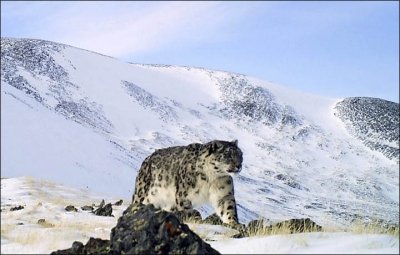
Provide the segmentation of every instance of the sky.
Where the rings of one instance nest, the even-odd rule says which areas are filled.
[[[239,73],[255,77],[301,91],[328,97],[341,98],[356,96],[376,97],[399,103],[399,1],[204,1],[101,1],[97,2],[75,1],[1,1],[1,37],[45,39],[93,51],[129,62],[138,63],[189,66]]]

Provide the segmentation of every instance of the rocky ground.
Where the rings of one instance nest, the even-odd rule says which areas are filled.
[[[124,211],[122,216],[118,220],[117,224],[111,231],[109,240],[91,237],[85,245],[81,242],[77,241],[73,242],[71,248],[55,251],[50,254],[120,254],[124,253],[129,254],[220,254],[187,226],[183,220],[216,225],[223,225],[221,220],[215,213],[202,220],[199,212],[194,215],[188,216],[182,213],[173,213],[156,209],[152,204],[135,206],[131,205]],[[238,229],[239,233],[231,237],[239,238],[249,236],[257,232],[258,229],[262,228],[267,231],[277,227],[285,226],[293,233],[316,231],[321,231],[322,228],[309,219],[293,219],[283,222],[277,223],[271,226],[264,226],[263,222],[259,220],[255,220]],[[97,215],[108,216],[112,216],[112,203],[105,204],[104,199],[97,209],[92,211]],[[74,206],[66,206],[66,210],[74,210]]]

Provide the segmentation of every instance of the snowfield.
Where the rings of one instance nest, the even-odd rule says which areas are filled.
[[[113,217],[97,216],[86,211],[82,211],[80,207],[86,205],[99,204],[103,198],[108,203],[113,203],[121,199],[119,196],[101,194],[85,189],[78,189],[46,180],[39,180],[26,176],[18,178],[1,179],[1,224],[1,254],[48,254],[59,249],[65,249],[70,247],[74,241],[79,241],[85,244],[90,237],[109,239],[111,230],[116,224],[118,219],[126,208],[128,201],[124,201],[121,206],[113,206]],[[399,248],[399,240],[396,236],[377,234],[357,234],[346,232],[322,232],[250,237],[237,239],[226,237],[236,231],[220,226],[193,223],[188,226],[208,242],[211,246],[222,254],[336,254],[340,253],[347,254],[398,254]],[[78,212],[67,212],[64,208],[68,205],[73,205],[78,208]],[[24,205],[24,209],[16,211],[10,211],[10,207]],[[38,219],[45,219],[44,223],[38,223]]]
[[[213,140],[238,140],[244,159],[242,172],[234,180],[239,219],[243,223],[262,218],[272,223],[293,218],[310,218],[319,225],[344,230],[356,221],[370,222],[377,221],[391,225],[399,223],[399,104],[378,99],[359,99],[327,98],[289,89],[279,85],[241,74],[190,67],[134,64],[70,46],[41,40],[1,38],[1,178],[2,235],[1,252],[24,253],[40,253],[69,247],[75,239],[86,243],[89,236],[107,238],[119,215],[131,200],[137,173],[143,160],[156,149],[196,142],[204,143]],[[398,238],[385,235],[356,234],[348,232],[318,233],[231,239],[211,241],[212,246],[223,253],[247,252],[246,247],[255,253],[398,253]],[[84,212],[70,213],[63,210],[69,203],[79,206],[100,202],[102,198],[111,203],[123,198],[124,204],[115,213],[115,218],[100,217]],[[213,213],[212,208],[206,205],[198,209],[203,217]],[[25,209],[18,211],[8,211],[11,205],[25,205]],[[54,225],[40,225],[36,222],[41,218]],[[205,237],[210,234],[210,226],[206,226]]]

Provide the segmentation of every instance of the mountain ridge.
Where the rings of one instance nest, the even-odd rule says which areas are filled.
[[[243,173],[235,180],[235,190],[242,190],[237,194],[239,217],[245,222],[262,216],[273,221],[293,217],[309,217],[316,221],[333,219],[344,224],[357,218],[373,218],[398,223],[398,153],[398,104],[379,99],[367,100],[360,107],[380,104],[391,109],[381,121],[372,125],[356,116],[345,103],[351,99],[332,99],[299,93],[277,85],[244,75],[201,68],[132,64],[89,51],[47,41],[36,40],[1,38],[2,126],[2,147],[10,150],[2,152],[2,174],[13,175],[26,172],[33,175],[48,176],[59,182],[66,171],[81,175],[81,179],[72,184],[79,187],[89,186],[101,191],[113,191],[113,187],[107,187],[107,178],[119,179],[121,184],[116,193],[129,198],[133,191],[134,179],[142,160],[155,149],[194,142],[205,142],[216,138],[229,140],[238,139],[244,153]],[[53,123],[48,127],[33,125],[15,116],[34,117],[44,123]],[[44,144],[43,152],[51,156],[41,161],[37,159],[41,154],[32,151],[39,142]],[[24,148],[28,163],[15,163],[20,148]],[[54,162],[51,157],[60,158],[56,151],[57,145],[62,147],[61,163]],[[205,214],[211,213],[209,206],[200,210]],[[46,169],[46,173],[38,173],[38,169]],[[37,141],[30,134],[40,137]],[[374,132],[373,137],[364,134]],[[55,129],[64,130],[62,135]],[[21,147],[14,146],[17,140]],[[53,144],[49,137],[58,142]]]

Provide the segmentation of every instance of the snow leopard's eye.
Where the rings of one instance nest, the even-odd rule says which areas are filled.
[[[224,156],[230,158],[232,157],[232,153],[229,151],[224,151]]]

